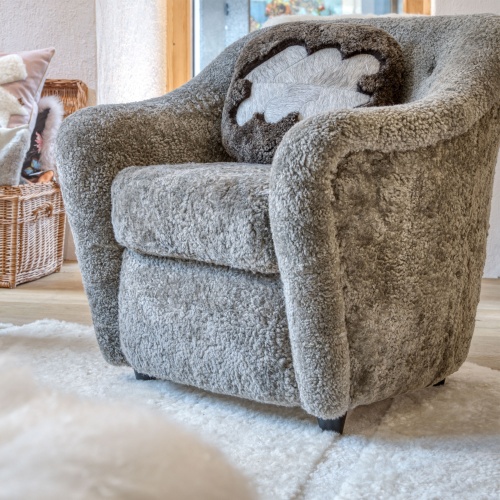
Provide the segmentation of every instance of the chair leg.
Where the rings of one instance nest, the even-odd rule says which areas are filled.
[[[432,385],[435,387],[445,385],[445,380],[447,379],[444,379],[440,381],[435,384]]]
[[[318,418],[318,423],[319,427],[323,430],[336,432],[343,435],[343,431],[346,419],[347,413],[342,416],[336,419],[326,419],[326,420]]]
[[[134,369],[135,376],[137,380],[156,380],[156,378],[145,374],[140,373],[135,370]]]

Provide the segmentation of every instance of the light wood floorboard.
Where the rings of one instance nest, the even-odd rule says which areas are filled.
[[[483,279],[482,282],[480,303],[477,311],[475,329],[469,353],[468,360],[477,364],[500,370],[500,279]]]
[[[83,288],[80,271],[76,262],[68,262],[63,265],[61,271],[35,281],[20,285],[14,289],[8,289],[0,288],[0,322],[19,325],[47,318],[79,323],[88,325],[92,324],[89,306]]]
[[[91,318],[88,303],[84,292],[80,274],[77,263],[69,262],[64,264],[60,273],[54,274],[30,283],[23,284],[14,289],[0,289],[0,322],[19,325],[46,318],[56,319],[83,324],[91,325]],[[482,283],[481,298],[476,317],[476,326],[470,349],[468,360],[477,364],[500,370],[500,279],[485,279]]]

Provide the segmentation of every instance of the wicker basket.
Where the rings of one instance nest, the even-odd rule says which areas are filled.
[[[34,280],[60,270],[63,262],[63,248],[65,224],[65,212],[59,185],[53,182],[48,183],[16,186],[0,186],[0,287],[7,288],[14,288],[19,284]]]
[[[88,88],[86,84],[79,80],[47,79],[43,89],[42,96],[55,95],[61,99],[63,103],[65,111],[65,117],[86,106],[88,97]]]

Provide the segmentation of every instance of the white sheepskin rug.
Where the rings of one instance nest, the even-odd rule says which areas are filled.
[[[6,498],[4,487],[10,476],[4,468],[22,476],[25,488],[38,488],[47,478],[52,481],[54,468],[68,467],[57,478],[64,483],[76,478],[85,488],[67,495],[52,494],[53,498],[111,498],[104,489],[101,497],[90,494],[100,476],[108,477],[103,464],[111,463],[111,473],[129,471],[131,482],[121,486],[133,488],[135,470],[139,476],[147,469],[151,471],[151,488],[143,494],[131,490],[120,498],[156,498],[161,467],[167,467],[185,483],[207,477],[197,468],[190,473],[174,462],[169,454],[177,455],[181,464],[199,457],[199,444],[188,435],[167,429],[155,431],[164,423],[159,416],[128,407],[154,409],[219,449],[228,461],[250,480],[261,499],[500,499],[500,372],[467,363],[441,387],[431,387],[376,404],[359,408],[349,413],[344,436],[321,431],[313,418],[298,409],[279,408],[211,394],[165,381],[136,381],[132,369],[111,367],[101,357],[91,327],[46,320],[19,327],[0,324],[0,351],[32,371],[38,383],[51,388],[47,394],[11,390],[16,384],[16,378],[0,374],[0,498]],[[96,421],[100,435],[106,435],[112,448],[101,456],[94,453],[99,444],[93,434],[89,442],[78,435],[88,421]],[[216,458],[209,476],[219,486],[216,475],[224,473],[223,462]],[[74,405],[82,405],[79,416],[65,417],[66,411]],[[234,487],[244,487],[236,474],[228,473]],[[44,498],[30,493],[39,490],[27,489],[24,498]],[[33,415],[27,416],[29,406],[22,402],[33,401]],[[75,403],[74,395],[94,400]],[[13,427],[18,445],[12,440],[9,425]],[[93,438],[96,445],[94,451],[86,446]],[[69,395],[54,398],[52,390]],[[185,498],[170,493],[162,498]],[[234,499],[245,498],[242,494],[232,494]],[[104,488],[116,485],[109,480]],[[212,498],[203,494],[197,498]]]
[[[200,440],[150,409],[115,403],[96,402],[37,387],[32,377],[13,362],[5,361],[2,355],[0,359],[0,498],[8,500],[129,499],[159,500],[163,499],[196,500],[200,499],[225,500],[254,498],[243,476],[230,466],[220,453]]]

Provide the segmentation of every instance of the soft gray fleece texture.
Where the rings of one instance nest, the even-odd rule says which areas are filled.
[[[125,250],[120,285],[120,309],[121,341],[123,351],[136,370],[157,377],[197,386],[219,393],[235,395],[263,402],[296,405],[299,399],[292,359],[282,288],[279,276],[258,276],[233,269],[171,259],[159,259]]]
[[[227,151],[239,161],[268,164],[272,162],[276,150],[286,132],[301,119],[297,109],[276,123],[268,123],[262,113],[257,113],[248,121],[242,125],[237,124],[236,116],[239,107],[252,93],[252,82],[246,78],[249,73],[260,65],[288,47],[295,45],[305,46],[308,55],[328,47],[338,49],[344,59],[361,54],[371,54],[380,61],[380,70],[376,73],[362,76],[358,84],[358,91],[371,96],[364,106],[387,105],[399,102],[403,81],[404,63],[402,51],[396,40],[383,30],[368,25],[316,22],[311,21],[282,24],[258,31],[256,36],[245,45],[236,63],[235,70],[224,106],[222,118],[223,143]]]
[[[216,264],[259,273],[274,274],[279,272],[271,234],[269,218],[269,192],[270,166],[229,163],[157,166],[126,169],[117,175],[112,187],[112,218],[115,235],[118,242],[127,248],[144,254],[178,258]]]
[[[274,157],[270,173],[269,216],[282,289],[277,277],[161,257],[140,257],[128,252],[123,268],[120,305],[118,294],[123,249],[115,240],[111,220],[111,183],[122,168],[135,165],[227,162],[220,131],[222,108],[238,53],[254,33],[229,48],[202,73],[185,86],[161,98],[141,103],[98,107],[76,113],[62,124],[58,157],[64,196],[101,349],[108,360],[119,365],[127,358],[138,370],[165,375],[178,361],[177,380],[213,390],[303,407],[312,415],[333,419],[351,408],[431,384],[456,371],[466,356],[472,334],[484,260],[493,173],[500,137],[500,17],[479,15],[463,17],[352,19],[344,22],[377,26],[391,34],[400,43],[405,57],[406,74],[402,105],[345,110],[303,120],[287,132]],[[282,314],[284,301],[295,383],[283,368],[256,368],[251,383],[233,384],[234,373],[244,381],[249,374],[241,359],[247,345],[230,344],[250,317],[244,331],[261,332],[260,355],[286,359],[282,325],[274,327],[272,313]],[[173,341],[166,337],[171,310],[185,310],[186,320]],[[201,340],[216,353],[211,362],[187,359]],[[162,358],[129,340],[148,337],[147,345],[171,353]],[[194,344],[183,349],[177,362],[173,349],[180,349],[181,333]],[[140,293],[154,282],[157,292]],[[212,223],[212,210],[206,209],[207,226]],[[214,295],[213,305],[206,306],[208,296]]]

